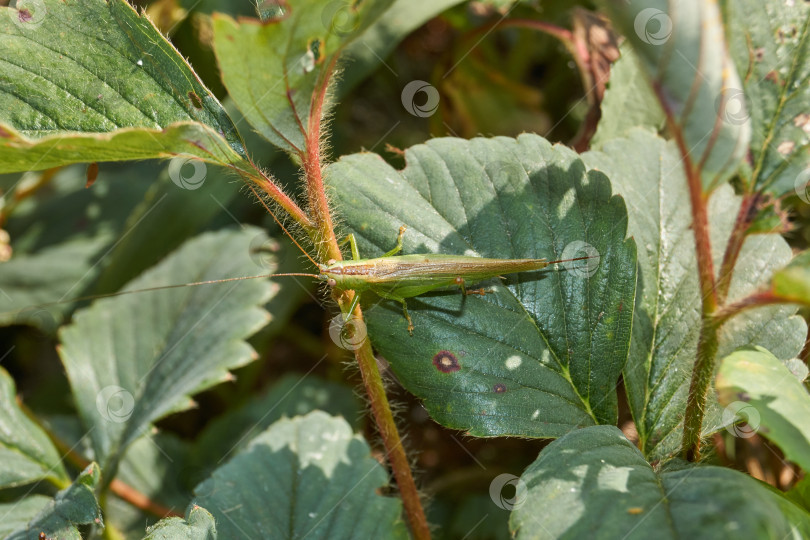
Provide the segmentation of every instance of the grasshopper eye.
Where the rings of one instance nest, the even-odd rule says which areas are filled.
[[[327,280],[327,284],[330,288],[334,288],[336,285],[337,284],[335,279],[333,278],[331,278]]]
[[[337,261],[334,259],[329,259],[327,262],[327,266],[331,266],[335,264]]]

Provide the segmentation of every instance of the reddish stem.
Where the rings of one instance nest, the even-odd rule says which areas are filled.
[[[184,517],[183,513],[176,512],[152,500],[146,495],[140,492],[131,486],[115,478],[110,484],[110,491],[133,506],[141,510],[162,518],[165,517]]]
[[[407,456],[397,429],[380,374],[369,341],[365,340],[362,345],[355,353],[374,419],[386,450],[387,456],[399,489],[406,515],[414,537],[420,540],[430,538],[429,527],[410,468]],[[322,116],[330,79],[335,69],[338,56],[336,53],[326,68],[312,98],[307,132],[305,136],[307,147],[301,157],[307,185],[307,194],[315,225],[313,240],[318,248],[320,259],[343,260],[334,230],[333,222],[324,187],[322,169],[321,142]],[[348,310],[355,293],[349,290],[343,294],[334,294],[334,298],[344,312]],[[362,312],[358,304],[352,315],[359,324],[363,325]]]
[[[326,68],[313,96],[310,110],[308,131],[305,135],[307,142],[306,154],[302,158],[307,185],[308,198],[317,229],[318,237],[315,242],[321,254],[327,256],[321,258],[343,260],[334,231],[333,222],[323,182],[322,169],[321,142],[321,124],[324,103],[326,98],[330,80],[337,64],[338,55],[335,54]]]
[[[421,540],[430,538],[430,530],[412,474],[407,456],[397,429],[379,370],[369,340],[365,340],[360,348],[355,353],[377,428],[386,450],[386,454],[398,486],[403,504],[414,538]],[[362,313],[359,304],[352,315],[362,322]]]
[[[752,308],[765,306],[767,305],[793,303],[791,299],[775,295],[772,291],[761,291],[750,295],[740,300],[722,307],[714,314],[714,318],[717,324],[721,325],[734,316],[744,311]],[[795,303],[802,303],[797,301]]]
[[[696,250],[702,305],[702,321],[696,356],[691,378],[684,418],[682,449],[684,459],[697,462],[700,458],[702,425],[705,411],[705,406],[712,377],[718,344],[717,334],[718,326],[712,317],[718,306],[713,264],[708,217],[708,195],[703,192],[700,167],[694,165],[691,159],[680,129],[676,126],[671,112],[667,110],[667,116],[682,156],[689,190]],[[661,104],[665,104],[666,100],[660,99]]]
[[[167,507],[154,501],[147,495],[139,491],[133,487],[117,479],[113,479],[109,486],[110,490],[123,500],[129,503],[139,509],[152,514],[160,518],[174,516],[183,517],[183,513],[178,513]],[[49,430],[45,430],[56,447],[61,453],[64,459],[71,463],[79,469],[85,469],[91,462],[76,452],[65,442]],[[30,411],[25,408],[24,410],[29,417],[35,418]]]
[[[757,203],[758,197],[756,194],[749,194],[744,197],[725,251],[718,278],[717,289],[717,294],[719,303],[724,303],[727,297],[735,265],[743,245],[747,236],[747,231],[751,221],[751,212]]]

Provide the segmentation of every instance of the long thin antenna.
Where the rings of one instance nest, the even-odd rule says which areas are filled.
[[[304,254],[313,264],[316,268],[320,268],[319,264],[306,252],[287,229],[281,222],[259,194],[255,190],[248,180],[247,185],[266,210],[292,241]]]
[[[12,314],[63,304],[121,296],[137,293],[149,292],[170,289],[223,283],[255,279],[266,278],[290,276],[297,276],[318,278],[318,274],[296,273],[288,273],[276,274],[267,274],[228,278],[188,283],[167,285],[140,289],[119,291],[111,293],[74,298],[65,300],[31,306],[15,311],[5,313]]]
[[[599,254],[593,256],[587,256],[575,258],[559,260],[552,261],[548,261],[548,265],[567,262],[571,262],[580,260],[584,260],[596,258],[600,258]]]

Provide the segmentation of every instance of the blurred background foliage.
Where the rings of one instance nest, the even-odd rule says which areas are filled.
[[[400,150],[434,137],[515,136],[523,132],[535,132],[554,142],[574,145],[589,112],[589,101],[576,63],[560,40],[536,29],[488,27],[501,18],[537,20],[571,30],[576,9],[595,9],[590,1],[537,1],[444,2],[452,6],[413,31],[371,71],[347,58],[335,92],[338,103],[330,123],[329,152],[331,158],[362,151],[377,152],[397,167],[404,166]],[[170,182],[165,163],[101,164],[97,183],[86,190],[84,165],[37,173],[0,176],[0,227],[9,237],[0,239],[0,255],[12,248],[14,257],[0,269],[0,291],[30,288],[30,294],[2,301],[20,307],[114,291],[199,232],[247,223],[263,226],[279,243],[272,248],[283,271],[309,271],[302,257],[285,239],[268,215],[235,179],[211,168],[201,197],[191,197]],[[508,512],[493,505],[488,494],[489,481],[502,472],[519,475],[548,442],[512,439],[473,439],[435,424],[415,399],[399,388],[389,372],[390,390],[421,486],[429,497],[429,520],[438,526],[437,538],[506,538]],[[190,445],[228,411],[245,410],[284,376],[311,374],[349,389],[361,388],[351,355],[334,345],[325,329],[334,312],[313,283],[286,280],[268,308],[274,317],[270,325],[251,340],[261,359],[235,372],[236,379],[197,396],[198,408],[166,418],[158,426]],[[159,0],[137,2],[189,61],[197,73],[231,111],[253,157],[294,193],[299,191],[297,166],[254,133],[229,102],[211,48],[210,14],[215,11],[255,17],[255,7],[250,0]],[[12,374],[27,406],[46,418],[69,423],[74,410],[67,381],[55,351],[57,326],[86,301],[55,305],[0,329],[0,363]],[[724,439],[718,434],[718,459],[779,487],[792,478],[763,439]],[[413,80],[428,81],[440,92],[438,113],[423,119],[408,113],[399,101],[403,86]],[[797,249],[810,245],[810,208],[795,197],[784,202],[795,220],[789,240]],[[359,413],[360,407],[331,407],[330,412],[356,411],[350,421],[363,431],[377,452],[382,452],[371,422]],[[199,467],[189,467],[187,494],[200,475]],[[132,228],[147,213],[153,226]],[[625,406],[619,427],[632,426]],[[481,523],[469,532],[469,523]]]

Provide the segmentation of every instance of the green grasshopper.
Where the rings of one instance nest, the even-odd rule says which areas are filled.
[[[468,290],[466,286],[469,281],[473,283],[509,274],[542,269],[552,264],[591,259],[599,259],[599,255],[552,261],[543,258],[535,259],[501,259],[428,253],[424,254],[397,255],[402,249],[406,225],[400,227],[395,247],[380,257],[369,259],[361,259],[354,235],[350,233],[341,244],[350,243],[352,260],[330,260],[325,264],[317,263],[293,238],[282,224],[278,222],[287,234],[310,261],[319,268],[319,274],[297,273],[266,274],[162,286],[144,289],[124,291],[74,299],[67,302],[90,300],[141,292],[254,279],[290,276],[302,276],[316,278],[338,292],[353,290],[355,294],[347,313],[352,314],[363,292],[372,292],[383,298],[400,302],[408,325],[408,333],[413,335],[414,325],[408,312],[406,299],[418,296],[437,289],[456,286],[466,295],[475,294],[483,295],[487,292],[483,289]],[[64,302],[36,306],[43,307]]]
[[[337,291],[352,290],[356,293],[348,312],[352,313],[363,291],[371,291],[383,298],[400,302],[403,308],[403,313],[408,323],[408,332],[413,335],[414,325],[408,312],[406,299],[421,295],[440,288],[458,286],[465,295],[487,293],[484,289],[467,290],[467,282],[476,282],[508,274],[543,269],[551,264],[596,258],[591,256],[555,261],[543,259],[501,259],[439,254],[417,254],[394,256],[402,250],[405,225],[400,228],[395,247],[381,257],[370,259],[361,259],[353,233],[349,234],[343,243],[349,242],[353,259],[340,261],[330,260],[325,264],[316,264],[321,272],[316,277]]]

